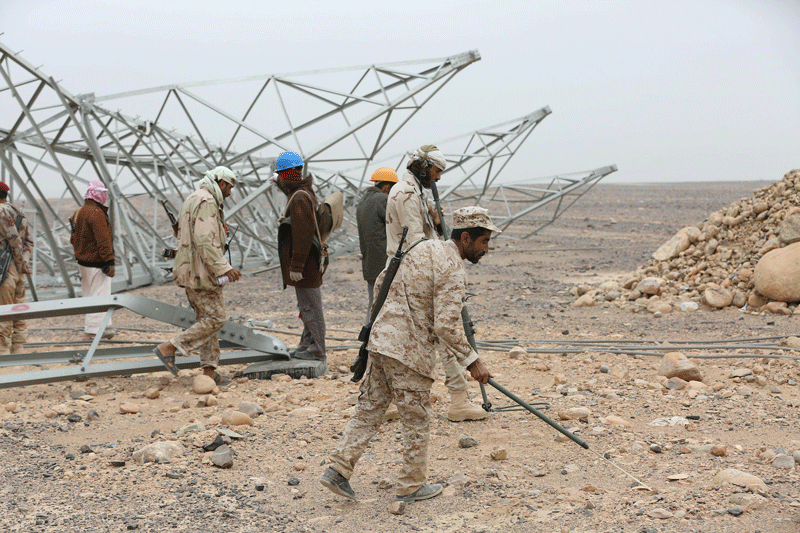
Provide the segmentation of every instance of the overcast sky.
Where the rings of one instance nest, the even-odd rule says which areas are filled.
[[[800,167],[800,0],[595,1],[410,1],[386,3],[377,1],[311,2],[168,0],[0,0],[0,40],[74,93],[95,92],[98,96],[162,84],[446,56],[478,48],[483,59],[460,72],[407,126],[420,134],[420,144],[429,140],[448,137],[524,115],[547,105],[553,110],[530,137],[502,178],[507,181],[592,169],[614,163],[620,170],[606,180],[624,182],[779,179],[790,169]]]

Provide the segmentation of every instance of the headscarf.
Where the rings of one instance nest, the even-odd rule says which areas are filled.
[[[446,169],[447,163],[443,153],[434,145],[424,145],[417,149],[411,157],[407,165],[407,169],[414,161],[421,160],[425,160],[434,165],[438,168],[443,171]]]
[[[277,174],[287,181],[302,181],[302,168],[289,168],[291,169],[280,170]]]
[[[108,206],[108,190],[100,180],[95,180],[89,183],[87,190],[84,196],[85,199],[91,199],[104,206]]]
[[[223,202],[224,198],[221,190],[219,186],[215,180],[207,174],[202,178],[198,181],[198,187],[204,188],[210,192],[214,197],[218,205],[221,206]]]

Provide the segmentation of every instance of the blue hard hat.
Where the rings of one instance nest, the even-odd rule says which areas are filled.
[[[293,152],[283,152],[276,158],[276,172],[297,167],[301,167],[303,164],[303,160],[297,153]]]

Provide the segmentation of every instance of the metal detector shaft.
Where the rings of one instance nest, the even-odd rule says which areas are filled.
[[[488,383],[502,393],[511,399],[561,433],[585,449],[589,449],[589,445],[579,437],[575,435],[559,424],[533,407],[513,393],[501,385],[496,382],[493,378],[489,378]]]

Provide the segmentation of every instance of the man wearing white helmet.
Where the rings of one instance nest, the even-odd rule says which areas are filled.
[[[207,172],[199,182],[199,188],[187,198],[181,208],[177,238],[177,251],[174,264],[173,274],[176,284],[185,289],[189,302],[196,314],[196,322],[186,330],[155,348],[154,352],[171,373],[177,376],[178,370],[175,364],[175,355],[189,356],[192,351],[199,350],[201,365],[204,374],[219,384],[224,384],[228,381],[216,371],[220,355],[217,333],[225,323],[226,318],[220,278],[227,276],[229,282],[235,282],[240,279],[241,273],[230,265],[224,254],[226,231],[223,208],[223,200],[230,196],[236,183],[235,174],[228,167],[219,166]]]
[[[406,247],[423,238],[435,238],[436,233],[441,234],[441,223],[438,214],[428,202],[423,189],[430,189],[431,183],[439,180],[447,164],[444,154],[435,145],[422,145],[411,157],[407,165],[407,171],[389,195],[386,211],[387,255],[390,259],[397,250],[404,226],[409,227],[405,242]],[[480,420],[487,416],[486,411],[470,402],[467,394],[468,384],[462,367],[452,355],[446,352],[441,354],[442,365],[446,375],[445,383],[450,393],[451,403],[447,416],[451,421]]]

